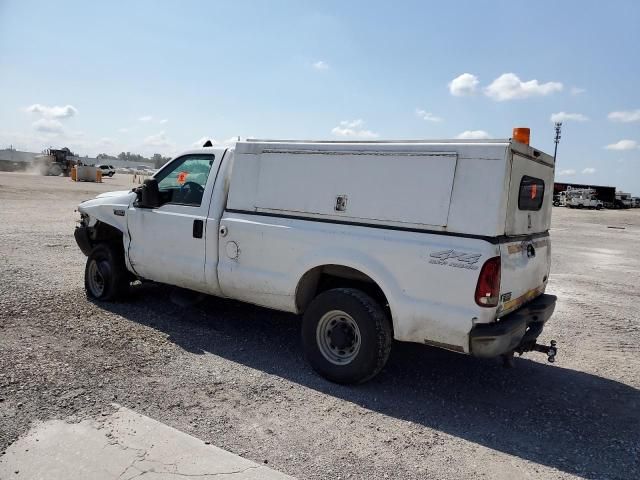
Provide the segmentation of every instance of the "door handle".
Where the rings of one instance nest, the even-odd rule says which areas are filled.
[[[203,227],[204,225],[203,220],[197,219],[193,221],[193,228],[192,233],[194,238],[202,238],[203,236]]]

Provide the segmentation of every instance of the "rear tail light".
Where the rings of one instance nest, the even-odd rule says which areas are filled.
[[[485,262],[480,272],[475,293],[475,300],[478,305],[484,307],[494,307],[498,305],[499,299],[501,268],[501,260],[499,256],[490,259]]]

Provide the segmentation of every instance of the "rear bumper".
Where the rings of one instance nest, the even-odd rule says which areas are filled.
[[[469,334],[470,342],[470,351],[472,355],[482,358],[490,358],[519,349],[528,350],[534,345],[537,338],[540,334],[546,321],[550,318],[554,311],[557,297],[553,295],[543,294],[517,310],[493,323],[475,325]]]

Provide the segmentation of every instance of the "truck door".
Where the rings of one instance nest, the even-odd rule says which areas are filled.
[[[140,208],[134,203],[127,211],[127,219],[129,239],[128,252],[129,262],[137,274],[146,279],[200,291],[207,291],[205,279],[206,241],[207,215],[217,173],[224,153],[224,149],[216,149],[209,153],[189,154],[176,158],[154,176],[158,183],[162,204],[156,208]],[[217,228],[209,233],[217,236]]]

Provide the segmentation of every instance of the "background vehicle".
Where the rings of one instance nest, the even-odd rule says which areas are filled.
[[[564,194],[564,202],[567,207],[572,208],[582,208],[595,209],[599,210],[603,208],[603,202],[596,198],[597,193],[594,189],[588,188],[569,188]]]
[[[567,200],[566,191],[563,191],[556,194],[554,194],[553,201],[553,205],[555,206],[559,206],[566,207],[567,205]]]
[[[614,186],[610,186],[587,184],[580,184],[556,181],[554,184],[554,200],[563,192],[572,189],[593,189],[595,192],[595,198],[603,202],[603,208],[614,208],[616,189]]]
[[[116,172],[115,168],[111,165],[107,165],[101,164],[95,166],[101,171],[103,176],[113,177],[113,176]]]
[[[626,209],[632,207],[633,203],[630,193],[625,192],[617,191],[615,201],[615,208]]]
[[[70,174],[72,169],[77,163],[77,157],[66,147],[59,149],[47,149],[41,155],[37,156],[32,165],[43,175],[57,176],[61,174],[67,178]]]
[[[545,294],[550,265],[549,229],[553,190],[554,158],[517,141],[309,142],[256,140],[236,143],[235,148],[215,147],[190,151],[172,160],[134,192],[112,192],[80,204],[81,224],[75,231],[77,243],[87,256],[85,287],[90,297],[108,301],[124,294],[132,278],[146,279],[303,315],[302,336],[306,358],[318,373],[338,383],[364,382],[381,370],[388,357],[392,340],[424,343],[479,357],[513,356],[513,352],[542,351],[553,361],[557,349],[535,343],[555,306],[555,296]]]

